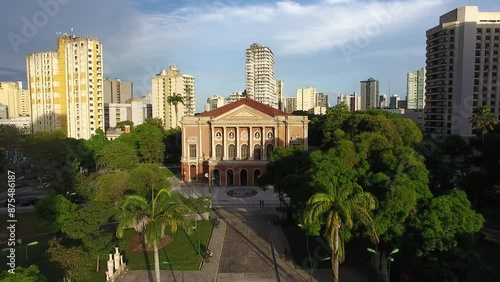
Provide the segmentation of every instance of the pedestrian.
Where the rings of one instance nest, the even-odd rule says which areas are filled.
[[[259,207],[262,208],[262,199],[260,199],[259,202]]]

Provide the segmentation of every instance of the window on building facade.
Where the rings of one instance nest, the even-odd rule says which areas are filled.
[[[266,147],[266,156],[268,160],[270,160],[272,152],[273,152],[274,146],[272,144],[268,144]]]
[[[235,145],[232,144],[228,146],[228,158],[230,159],[234,159],[235,157],[235,153],[236,153],[235,149]]]
[[[191,158],[195,158],[196,156],[196,145],[194,144],[190,144],[189,147],[189,157]]]
[[[257,145],[254,146],[254,151],[253,156],[255,160],[260,160],[261,158],[261,146],[257,144]]]
[[[215,149],[216,157],[217,159],[221,159],[222,157],[222,150],[223,148],[221,144],[217,144],[219,145],[216,145]]]
[[[241,147],[241,158],[244,159],[248,159],[249,155],[249,149],[248,145],[244,144]]]

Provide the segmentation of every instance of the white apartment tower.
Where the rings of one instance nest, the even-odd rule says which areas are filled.
[[[425,103],[425,85],[426,71],[424,67],[419,70],[407,73],[407,109],[424,109]]]
[[[360,110],[361,110],[361,98],[360,96],[356,96],[356,93],[354,93],[350,95],[346,95],[342,94],[337,97],[337,104],[344,103],[346,104],[350,111],[350,112],[354,112]]]
[[[163,70],[152,79],[152,94],[151,94],[153,117],[162,119],[165,129],[176,128],[181,126],[180,122],[184,116],[193,116],[195,112],[195,95],[194,90],[195,80],[194,76],[181,73],[174,65],[170,65],[169,70]],[[169,101],[169,97],[178,96],[182,97],[182,101],[172,102],[174,101]]]
[[[500,12],[479,12],[478,6],[466,6],[455,9],[440,17],[439,25],[427,31],[426,80],[425,132],[435,134],[457,134],[463,136],[472,136],[472,130],[469,119],[477,107],[484,105],[489,106],[497,119],[499,115],[500,89],[497,85],[500,81],[498,81],[500,42]]]
[[[214,96],[210,96],[207,100],[207,104],[205,104],[205,111],[210,111],[221,107],[225,105],[225,98],[219,95],[212,95]]]
[[[254,43],[246,51],[246,89],[248,97],[262,103],[270,106],[274,108],[278,108],[278,97],[276,91],[275,66],[274,55],[270,48]]]
[[[317,92],[315,87],[307,87],[300,89],[296,89],[296,110],[299,111],[307,111],[315,107],[316,105]]]
[[[363,110],[375,108],[379,107],[379,82],[373,78],[369,78],[369,79],[365,81],[361,81],[361,110]]]
[[[61,130],[69,137],[79,139],[89,139],[98,128],[104,129],[103,73],[102,44],[95,39],[65,34],[57,39],[57,51],[40,52],[27,55],[27,77],[31,103],[31,117],[34,132],[41,131]]]

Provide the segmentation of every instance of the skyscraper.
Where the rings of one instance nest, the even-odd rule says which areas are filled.
[[[296,110],[299,111],[307,111],[315,107],[316,105],[316,100],[317,92],[315,87],[308,87],[300,89],[296,89]]]
[[[407,73],[407,109],[424,109],[425,103],[425,78],[426,72],[424,67],[419,70]]]
[[[126,103],[126,101],[132,99],[133,95],[133,91],[132,82],[121,81],[120,79],[106,77],[104,80],[104,103]]]
[[[472,136],[472,130],[469,119],[477,107],[484,105],[489,106],[498,122],[499,113],[500,87],[497,86],[498,80],[500,25],[500,12],[479,12],[478,6],[466,6],[455,9],[440,17],[439,25],[427,31],[426,77],[425,132],[436,134],[457,134],[463,136]]]
[[[284,93],[284,81],[282,80],[276,80],[276,93],[278,101],[278,109],[283,111],[284,109],[284,98],[285,100]]]
[[[68,137],[88,139],[94,134],[96,129],[104,127],[103,74],[102,44],[95,39],[65,34],[57,39],[57,51],[33,53],[27,55],[27,77],[31,103],[31,117],[34,132],[41,131],[62,130]]]
[[[191,75],[183,74],[173,65],[171,65],[168,70],[163,70],[152,79],[152,105],[153,117],[162,119],[165,129],[176,128],[181,126],[180,122],[183,116],[192,116],[195,112],[195,95],[194,90],[195,78]],[[176,95],[180,95],[183,101],[169,103],[168,96],[174,96]]]
[[[316,106],[324,107],[328,108],[329,107],[328,102],[328,95],[327,95],[323,93],[317,93],[316,98]]]
[[[276,93],[275,64],[273,52],[268,47],[253,43],[246,51],[246,89],[248,97],[262,103],[270,106],[274,108],[278,108],[278,98]]]
[[[370,109],[379,107],[379,82],[373,78],[369,78],[369,79],[365,81],[361,81],[361,110]]]
[[[398,95],[394,95],[389,98],[389,108],[394,109],[395,109],[399,108],[399,104],[398,106],[400,99],[399,101],[399,97]]]

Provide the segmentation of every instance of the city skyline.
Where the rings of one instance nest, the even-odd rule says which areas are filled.
[[[340,0],[295,2],[291,1],[267,3],[260,1],[244,2],[239,0],[194,2],[189,0],[166,3],[155,1],[107,1],[97,10],[90,13],[94,0],[83,3],[75,1],[50,0],[29,4],[14,2],[0,12],[4,39],[0,44],[0,81],[22,81],[26,85],[26,54],[54,49],[53,42],[57,39],[56,31],[97,38],[104,46],[104,75],[133,82],[135,98],[151,92],[151,78],[171,63],[197,78],[195,94],[198,101],[205,101],[210,96],[217,94],[227,97],[230,93],[245,90],[245,49],[254,42],[267,46],[275,53],[276,77],[284,81],[285,97],[293,97],[296,89],[312,85],[335,100],[339,94],[359,93],[359,81],[372,77],[380,81],[380,94],[406,96],[406,74],[425,65],[425,31],[438,24],[439,16],[462,5],[478,5],[481,11],[500,11],[500,4],[495,1],[430,1],[422,0],[402,1],[399,6],[395,6],[396,1],[373,2]],[[198,102],[195,112],[203,112],[204,103]],[[306,22],[312,15],[316,20]],[[53,6],[42,6],[42,2]]]

